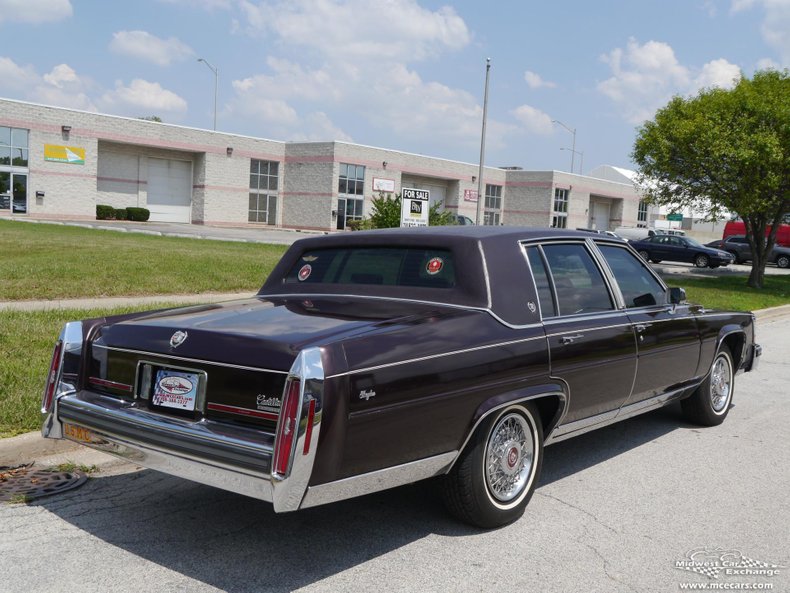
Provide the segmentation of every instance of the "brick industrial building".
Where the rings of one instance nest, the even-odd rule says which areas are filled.
[[[475,219],[478,165],[343,142],[283,142],[15,101],[0,98],[0,216],[34,216],[67,219],[93,218],[97,204],[108,204],[117,208],[133,206],[149,208],[151,220],[216,225],[261,225],[329,231],[346,228],[349,220],[369,216],[371,199],[381,192],[393,194],[405,186],[430,190],[431,202],[441,201],[444,208]],[[605,228],[645,225],[648,211],[631,183],[599,166],[594,177],[560,172],[485,167],[485,224]]]

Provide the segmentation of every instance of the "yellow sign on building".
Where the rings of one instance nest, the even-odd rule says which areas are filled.
[[[83,165],[85,164],[85,149],[77,147],[56,145],[45,144],[44,149],[44,160],[49,161]]]

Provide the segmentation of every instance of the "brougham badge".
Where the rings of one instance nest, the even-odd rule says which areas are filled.
[[[360,391],[359,396],[360,399],[365,399],[363,400],[367,401],[373,397],[375,397],[376,393],[375,391],[371,389],[372,390],[364,390]]]
[[[187,339],[188,335],[186,331],[177,331],[171,336],[170,343],[171,348],[175,348],[179,346]]]

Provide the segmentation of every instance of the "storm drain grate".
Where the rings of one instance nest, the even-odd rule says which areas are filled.
[[[79,487],[87,481],[88,476],[79,470],[63,471],[55,471],[43,469],[35,469],[30,466],[23,466],[15,468],[0,468],[0,501],[15,502],[25,502],[38,498],[55,494]]]

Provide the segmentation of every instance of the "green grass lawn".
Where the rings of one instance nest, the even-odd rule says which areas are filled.
[[[673,275],[664,276],[665,282],[671,286],[680,286],[686,290],[689,302],[698,303],[710,308],[734,310],[751,311],[783,305],[790,303],[790,275],[766,275],[764,288],[760,290],[752,289],[746,285],[747,276],[730,277],[714,276],[707,278],[695,278]]]
[[[56,225],[0,221],[0,300],[60,299],[64,298],[255,291],[259,288],[285,250],[285,246],[142,235]]]
[[[36,312],[6,311],[0,312],[0,438],[38,429],[40,421],[39,406],[54,344],[64,323],[68,321],[128,312],[141,309],[128,307],[123,309],[65,310],[56,310]]]

